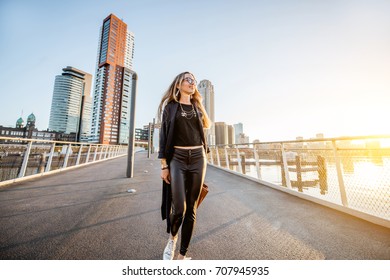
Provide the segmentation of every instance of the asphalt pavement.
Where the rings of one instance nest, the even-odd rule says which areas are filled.
[[[0,190],[0,259],[117,260],[160,260],[168,237],[165,223],[160,216],[161,195],[160,164],[153,154],[148,160],[146,152],[140,152],[135,155],[134,178],[126,178],[127,157],[123,157],[13,184]],[[237,259],[260,260],[315,260],[319,259],[348,260],[390,259],[390,229],[386,228],[262,185],[258,183],[210,166],[205,177],[211,191],[198,210],[197,221],[188,255],[197,260],[232,260]]]

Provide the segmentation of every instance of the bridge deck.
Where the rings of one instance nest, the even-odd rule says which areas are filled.
[[[133,179],[126,178],[126,156],[64,172],[14,184],[0,190],[0,259],[160,259],[168,236],[165,231],[165,223],[160,219],[161,183],[159,178],[160,166],[159,161],[146,158],[146,153],[137,153]],[[298,198],[209,166],[206,178],[211,191],[198,211],[198,219],[189,253],[194,259],[355,259],[390,259],[390,229],[382,227],[311,202]],[[138,191],[132,195],[126,191],[132,187]]]

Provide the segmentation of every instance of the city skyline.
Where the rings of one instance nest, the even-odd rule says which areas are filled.
[[[138,81],[136,127],[141,127],[154,119],[162,95],[175,75],[180,72],[188,70],[194,73],[198,81],[206,79],[213,83],[215,95],[215,121],[232,124],[243,123],[245,133],[251,140],[258,139],[262,141],[294,140],[298,135],[308,139],[319,133],[324,133],[325,137],[382,134],[388,134],[388,130],[382,123],[390,117],[387,107],[390,102],[390,53],[390,20],[388,16],[390,5],[389,1],[329,1],[324,2],[300,1],[213,1],[191,1],[183,6],[178,0],[163,4],[159,1],[139,1],[100,3],[96,6],[94,1],[69,1],[65,3],[56,3],[41,1],[7,1],[0,3],[3,39],[0,49],[3,63],[8,69],[0,76],[2,108],[0,115],[0,125],[14,125],[22,110],[26,113],[24,119],[32,112],[37,116],[37,127],[45,130],[48,126],[51,98],[55,77],[66,64],[90,73],[95,73],[98,34],[102,19],[111,13],[124,20],[136,37],[136,53],[134,61],[134,69],[140,77]],[[178,29],[178,22],[184,23]]]

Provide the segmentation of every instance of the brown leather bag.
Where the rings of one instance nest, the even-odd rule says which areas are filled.
[[[202,186],[200,195],[198,201],[197,207],[199,207],[201,203],[204,199],[208,193],[209,192],[208,187],[206,184],[203,184]]]

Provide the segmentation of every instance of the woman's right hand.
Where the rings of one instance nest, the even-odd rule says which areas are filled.
[[[161,170],[161,179],[162,179],[168,184],[170,184],[170,174],[169,169],[165,169]]]

